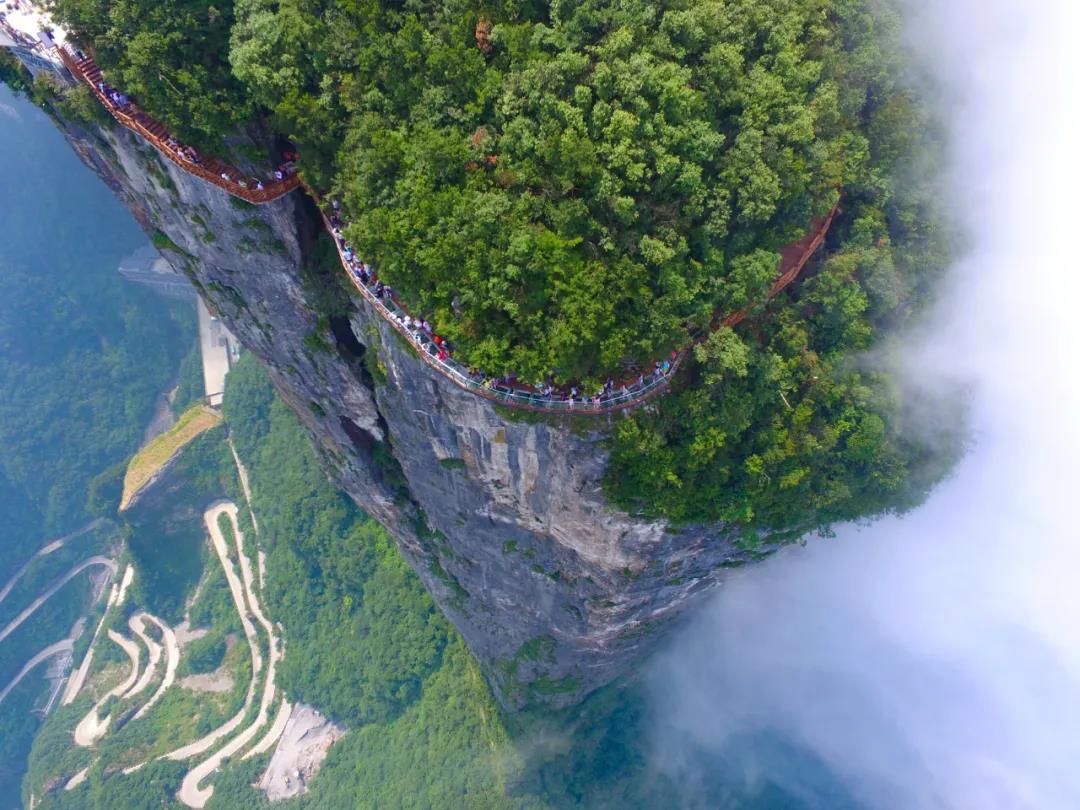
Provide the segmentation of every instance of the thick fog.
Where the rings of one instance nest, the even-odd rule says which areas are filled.
[[[1080,354],[1080,175],[1077,170],[1080,61],[1075,44],[1080,16],[1075,0],[925,0],[910,9],[910,39],[944,82],[954,141],[950,185],[957,217],[968,230],[969,246],[951,274],[945,299],[928,337],[912,343],[907,362],[913,375],[945,373],[973,380],[974,445],[953,476],[915,514],[861,528],[841,528],[836,539],[814,539],[742,574],[724,587],[703,616],[660,661],[652,679],[655,757],[686,785],[709,782],[709,769],[732,770],[749,785],[781,782],[789,795],[810,806],[831,806],[807,768],[784,765],[746,742],[761,737],[810,753],[860,805],[876,808],[1080,808]]]

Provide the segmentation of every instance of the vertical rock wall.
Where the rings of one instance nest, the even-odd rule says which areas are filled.
[[[68,125],[64,130],[75,149],[120,196],[172,264],[190,276],[208,304],[247,347],[265,362],[281,395],[311,431],[333,478],[358,504],[388,527],[405,555],[478,658],[505,705],[517,707],[533,701],[565,706],[631,668],[657,643],[662,631],[721,579],[725,568],[748,561],[722,526],[670,530],[663,523],[638,520],[608,505],[599,485],[607,462],[602,440],[617,416],[565,419],[513,414],[458,388],[425,366],[408,344],[355,293],[345,315],[330,319],[313,310],[312,275],[302,269],[319,228],[313,207],[300,190],[269,205],[252,207],[183,172],[120,127],[105,132]]]

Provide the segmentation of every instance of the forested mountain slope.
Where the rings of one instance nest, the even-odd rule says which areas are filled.
[[[120,533],[111,515],[113,492],[118,493],[126,457],[138,447],[158,396],[174,375],[182,353],[195,336],[191,309],[178,310],[123,281],[116,271],[118,262],[146,240],[111,196],[75,158],[45,116],[25,100],[0,87],[0,149],[8,158],[0,199],[0,510],[5,519],[0,535],[0,587],[12,584],[0,603],[0,632],[76,564],[119,547]],[[64,639],[90,604],[90,577],[102,574],[99,566],[71,579],[0,642],[0,690],[38,651]],[[13,807],[31,738],[40,721],[30,710],[43,705],[48,695],[44,663],[26,676],[0,706],[0,807]],[[35,553],[58,540],[64,543],[46,556]]]
[[[506,704],[567,703],[625,671],[724,574],[816,529],[911,507],[945,473],[957,444],[949,429],[929,439],[910,430],[912,403],[889,370],[890,341],[925,307],[949,247],[935,198],[941,139],[902,47],[895,8],[869,0],[543,3],[321,2],[150,3],[145,0],[56,0],[57,15],[93,49],[107,76],[185,138],[254,163],[298,149],[301,175],[321,194],[340,203],[349,243],[453,346],[456,357],[488,374],[594,388],[700,339],[665,396],[624,417],[564,420],[508,414],[435,378],[370,305],[357,299],[308,202],[300,194],[250,211],[147,153],[126,133],[88,147],[140,217],[168,237],[161,243],[248,346],[268,364],[285,399],[320,440],[326,463],[349,494],[386,526],[476,655]],[[768,302],[781,248],[840,203],[824,246],[796,283]],[[735,328],[714,328],[723,315],[746,308],[750,315]]]

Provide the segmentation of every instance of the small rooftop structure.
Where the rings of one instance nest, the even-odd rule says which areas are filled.
[[[68,80],[58,49],[66,43],[66,32],[54,23],[45,11],[27,0],[8,0],[0,5],[0,46],[7,48],[18,58],[35,77],[44,70]]]

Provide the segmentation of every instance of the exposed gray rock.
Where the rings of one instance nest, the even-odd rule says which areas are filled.
[[[162,253],[187,275],[236,336],[268,366],[279,392],[312,432],[333,478],[359,505],[389,528],[405,555],[478,658],[503,702],[513,708],[534,700],[564,706],[627,671],[656,645],[664,629],[722,580],[725,568],[750,560],[721,526],[672,531],[663,523],[636,519],[608,504],[600,486],[607,459],[602,440],[617,416],[577,418],[574,424],[545,417],[518,417],[458,388],[425,366],[409,345],[356,294],[348,318],[329,323],[313,312],[301,267],[318,229],[316,214],[301,190],[257,209],[232,200],[226,193],[179,170],[125,130],[89,134],[69,126],[66,131],[75,148],[118,194],[148,231],[162,233],[175,245]]]

